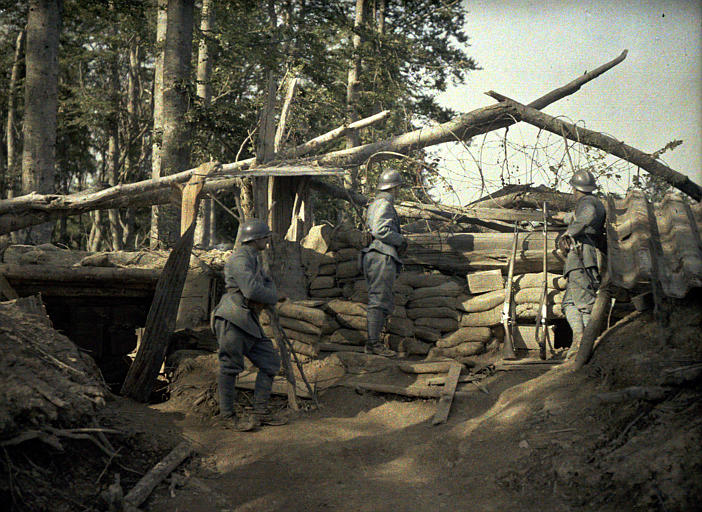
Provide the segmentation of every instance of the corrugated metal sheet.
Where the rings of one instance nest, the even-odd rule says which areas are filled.
[[[631,191],[624,199],[616,200],[609,196],[607,200],[608,219],[607,226],[609,272],[612,283],[630,290],[640,284],[651,283],[657,284],[663,295],[675,298],[683,298],[691,288],[702,287],[702,243],[699,235],[702,230],[702,204],[689,205],[674,193],[668,193],[660,204],[652,205],[640,191]]]

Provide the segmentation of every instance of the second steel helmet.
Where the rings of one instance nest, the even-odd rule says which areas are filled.
[[[582,170],[575,173],[571,179],[570,184],[577,190],[586,193],[590,193],[597,189],[597,186],[594,175],[589,171],[585,170]]]
[[[378,182],[377,189],[380,190],[387,190],[396,187],[401,186],[403,182],[401,174],[397,171],[393,170],[385,170],[381,175]]]
[[[249,219],[241,224],[239,231],[239,239],[241,243],[243,243],[259,239],[269,236],[271,232],[267,224],[263,221],[259,219]]]

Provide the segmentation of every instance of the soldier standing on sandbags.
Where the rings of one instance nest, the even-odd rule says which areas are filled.
[[[567,253],[564,270],[564,274],[567,278],[567,285],[562,305],[564,313],[573,333],[573,341],[567,353],[566,358],[574,357],[577,353],[584,330],[590,319],[590,315],[601,280],[598,262],[598,251],[605,251],[606,239],[604,235],[604,226],[606,211],[601,201],[591,193],[598,188],[591,172],[584,170],[575,173],[570,182],[572,186],[576,203],[575,211],[567,214],[557,214],[553,218],[562,220],[569,226],[560,241],[559,246],[563,252]]]
[[[237,430],[244,431],[253,430],[259,425],[282,425],[287,423],[287,418],[272,412],[268,406],[273,380],[280,368],[280,358],[270,339],[265,336],[260,325],[258,316],[263,307],[277,303],[279,296],[273,280],[264,272],[258,257],[268,244],[271,232],[265,222],[252,218],[241,225],[239,234],[240,246],[233,251],[224,268],[226,291],[212,315],[213,328],[218,340],[220,369],[218,379],[220,410],[220,416]],[[255,384],[253,417],[235,411],[236,395],[235,385],[237,376],[244,370],[244,355],[259,369]]]
[[[367,225],[373,240],[369,245],[361,250],[362,268],[368,287],[367,330],[368,338],[365,348],[366,353],[395,358],[396,352],[386,347],[380,338],[386,319],[394,309],[393,289],[395,280],[400,271],[402,263],[400,256],[407,249],[407,242],[400,232],[400,224],[394,205],[402,183],[400,172],[389,170],[382,173],[377,186],[377,196],[367,210]]]

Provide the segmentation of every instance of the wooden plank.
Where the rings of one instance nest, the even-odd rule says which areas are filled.
[[[437,410],[431,424],[436,425],[444,423],[447,421],[450,409],[456,389],[462,368],[462,365],[456,364],[451,367],[448,375],[437,406]]]
[[[518,350],[539,350],[539,346],[536,335],[536,324],[531,325],[514,325],[513,338],[514,347]],[[554,325],[548,325],[547,327],[549,335],[549,339],[553,340],[555,335],[554,329]]]
[[[450,361],[429,362],[407,363],[402,363],[398,365],[398,368],[405,373],[415,374],[436,373],[443,373],[450,372],[451,368],[458,364],[452,360]],[[463,368],[463,365],[459,364],[457,365]]]

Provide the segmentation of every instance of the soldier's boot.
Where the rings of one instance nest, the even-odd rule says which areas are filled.
[[[254,407],[253,416],[260,425],[278,426],[287,424],[289,420],[286,415],[281,413],[272,411],[268,406],[273,382],[273,377],[263,371],[259,371],[256,380],[254,392]]]
[[[242,414],[237,414],[235,409],[236,397],[236,390],[235,385],[236,379],[236,375],[222,374],[220,373],[218,377],[218,387],[220,407],[220,418],[225,428],[230,428],[239,431],[249,431],[254,430],[257,426],[256,419],[248,415]]]
[[[367,322],[368,340],[365,346],[365,353],[391,358],[397,357],[397,353],[394,351],[388,348],[380,341],[380,337],[385,321],[385,314],[380,309],[370,308],[367,311]]]
[[[570,359],[575,358],[578,352],[580,345],[582,337],[582,333],[573,333],[573,339],[571,345],[566,354],[566,359]]]

